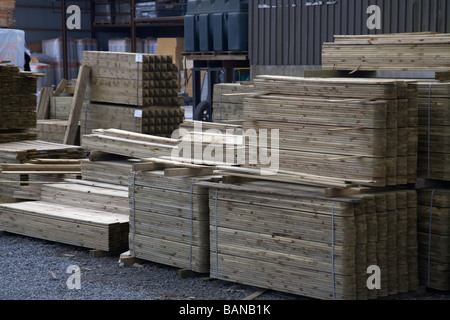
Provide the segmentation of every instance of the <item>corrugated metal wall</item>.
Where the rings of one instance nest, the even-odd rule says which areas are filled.
[[[343,35],[434,31],[439,32],[450,32],[450,0],[338,0],[334,1],[280,0],[249,0],[249,55],[251,65],[320,65],[322,42],[333,42],[333,35]],[[382,25],[380,30],[369,30],[366,23],[370,16],[366,9],[371,5],[378,5],[381,10],[381,17]]]

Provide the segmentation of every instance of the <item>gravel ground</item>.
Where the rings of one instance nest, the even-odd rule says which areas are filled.
[[[119,265],[119,256],[110,256],[95,258],[91,257],[89,249],[73,246],[12,234],[0,231],[0,300],[240,300],[261,289],[253,287],[215,279],[209,279],[203,275],[182,279],[178,278],[178,269],[147,261],[129,266]],[[418,294],[401,295],[390,297],[389,300],[450,300],[450,293],[422,291]],[[254,300],[312,300],[307,298],[268,290]],[[67,273],[67,268],[72,265],[76,265],[81,269],[80,289],[68,289],[67,280],[72,274]]]

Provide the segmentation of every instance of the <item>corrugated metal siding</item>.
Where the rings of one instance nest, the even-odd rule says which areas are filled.
[[[338,0],[334,1],[280,0],[249,0],[249,48],[250,64],[255,65],[320,65],[322,43],[333,41],[333,35],[344,35],[419,32],[429,31],[442,32],[450,32],[450,0]],[[368,30],[366,23],[370,15],[365,12],[370,5],[379,5],[382,15],[382,28],[378,30]]]

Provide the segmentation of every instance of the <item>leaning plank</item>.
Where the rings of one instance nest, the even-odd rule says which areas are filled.
[[[89,78],[90,68],[86,66],[82,65],[80,68],[75,90],[74,98],[71,105],[71,111],[69,117],[69,121],[64,138],[63,143],[66,144],[75,144],[76,134],[78,129],[78,125],[84,99]]]

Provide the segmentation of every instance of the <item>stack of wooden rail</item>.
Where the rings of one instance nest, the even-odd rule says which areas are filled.
[[[278,129],[279,139],[279,171],[301,172],[324,177],[332,177],[367,185],[380,186],[414,183],[416,179],[417,138],[414,133],[417,129],[417,84],[408,81],[353,78],[309,78],[274,76],[258,76],[254,81],[255,96],[245,98],[243,130],[267,131],[269,151],[277,152],[276,144],[272,151],[270,138]]]
[[[172,154],[171,159],[179,161],[198,164],[214,165],[238,165],[243,163],[245,155],[245,146],[242,133],[242,125],[186,120],[181,124],[179,129],[173,137],[179,140],[177,147]]]
[[[180,108],[180,103],[177,66],[173,64],[171,56],[161,55],[88,51],[83,54],[83,64],[91,69],[87,99],[81,117],[81,134],[91,134],[93,129],[105,129],[112,128],[126,130],[141,133],[169,137],[184,119],[184,110]]]
[[[450,181],[450,145],[450,82],[428,81],[429,82],[422,81],[418,83],[419,89],[419,149],[418,176],[421,178]]]
[[[210,235],[210,277],[321,299],[373,299],[418,289],[417,253],[417,199],[415,190],[402,189],[391,191],[365,191],[358,195],[343,197],[325,197],[324,188],[265,181],[249,181],[242,183],[222,183],[198,182],[199,185],[209,187]],[[367,286],[367,268],[372,265],[379,266],[381,271],[381,290],[369,290]]]
[[[131,256],[201,273],[208,273],[210,268],[209,261],[209,225],[208,188],[194,185],[198,181],[208,181],[214,177],[202,175],[200,171],[195,175],[196,170],[189,168],[170,168],[165,170],[153,171],[135,171],[130,178],[129,189],[130,207],[131,205],[129,245]]]
[[[213,112],[212,118],[214,122],[221,123],[242,124],[244,100],[245,96],[253,92],[253,85],[249,83],[221,83],[214,86],[213,98],[212,102]]]
[[[117,189],[110,185],[88,185],[80,180],[72,180],[71,182],[52,184],[46,184],[41,187],[41,199],[37,201],[27,201],[0,205],[0,229],[5,231],[57,242],[110,252],[122,252],[128,248],[128,234],[129,220],[128,195],[127,190]]]
[[[58,164],[62,164],[69,159],[82,159],[86,157],[86,152],[79,146],[66,145],[36,140],[26,140],[22,141],[0,144],[0,163],[3,165],[21,165],[21,167],[13,169],[4,167],[0,173],[0,198],[4,201],[15,201],[14,193],[21,190],[28,181],[31,184],[41,181],[61,180],[65,177],[74,177],[78,175],[80,170],[68,170],[65,167],[62,171],[58,170]],[[33,161],[37,165],[39,162],[45,166],[45,172],[40,168],[30,165]]]
[[[37,82],[36,77],[28,73],[20,72],[19,68],[13,65],[0,64],[0,143],[5,143],[23,140],[36,139],[36,134],[29,131],[36,127],[36,108],[37,102],[36,98]]]
[[[413,33],[411,34],[400,34],[345,36],[335,35],[333,43],[324,43],[322,51],[322,64],[323,69],[342,70],[397,70],[401,71],[405,70],[410,71],[442,71],[446,72],[450,70],[450,34],[446,33]]]

